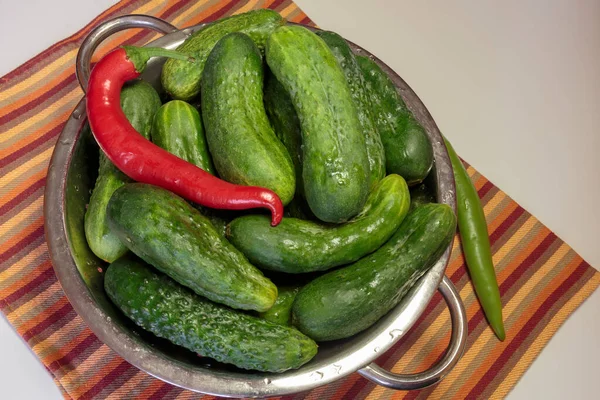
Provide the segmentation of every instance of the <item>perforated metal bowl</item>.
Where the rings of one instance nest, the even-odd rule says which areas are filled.
[[[451,249],[451,244],[432,269],[421,278],[400,304],[369,329],[348,339],[320,344],[318,355],[300,369],[278,374],[245,371],[204,359],[141,330],[124,317],[106,297],[102,286],[104,263],[95,257],[87,245],[84,233],[83,216],[97,173],[98,148],[87,126],[85,103],[83,98],[69,117],[54,150],[48,173],[44,207],[47,239],[54,268],[62,286],[73,307],[99,339],[136,367],[169,383],[198,392],[235,397],[264,397],[301,392],[335,381],[355,372],[383,386],[405,390],[422,388],[436,383],[451,370],[462,354],[466,342],[467,328],[465,312],[456,289],[444,275]],[[450,309],[452,328],[451,342],[445,357],[430,370],[412,375],[392,374],[372,362],[389,349],[408,331],[425,309],[436,290],[440,290]],[[428,182],[436,188],[437,200],[455,209],[455,195],[452,168],[439,131],[431,116],[417,96],[403,80],[387,66],[367,51],[351,43],[355,53],[371,56],[392,78],[405,102],[425,128],[433,145],[435,162]],[[78,79],[85,90],[92,53],[101,41],[115,32],[134,27],[148,28],[166,34],[149,45],[173,49],[203,25],[179,30],[162,20],[142,15],[131,15],[117,18],[100,25],[89,34],[80,49],[77,64]],[[142,77],[161,91],[159,76],[163,60],[153,59]]]

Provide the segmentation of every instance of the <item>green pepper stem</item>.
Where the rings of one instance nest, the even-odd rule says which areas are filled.
[[[134,65],[136,69],[139,73],[143,72],[149,59],[155,57],[165,57],[184,61],[195,62],[195,59],[189,55],[176,50],[170,50],[158,47],[145,47],[123,46],[127,56]]]

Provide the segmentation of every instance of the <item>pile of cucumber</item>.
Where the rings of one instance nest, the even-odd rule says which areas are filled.
[[[216,21],[188,38],[179,49],[193,55],[195,63],[170,59],[162,67],[163,100],[152,86],[143,81],[130,82],[121,93],[121,107],[135,129],[158,146],[231,183],[266,187],[276,192],[286,207],[286,217],[274,228],[264,211],[230,212],[209,209],[193,204],[162,188],[131,181],[101,153],[99,174],[85,217],[85,234],[92,252],[109,264],[104,279],[105,292],[123,314],[147,331],[201,355],[245,369],[280,372],[301,367],[317,354],[317,343],[346,338],[368,328],[399,303],[418,278],[437,261],[455,233],[456,217],[448,206],[435,203],[422,183],[432,169],[433,155],[428,136],[405,105],[388,76],[370,58],[354,55],[345,41],[336,33],[323,31],[315,33],[301,26],[289,25],[275,11],[259,10]]]

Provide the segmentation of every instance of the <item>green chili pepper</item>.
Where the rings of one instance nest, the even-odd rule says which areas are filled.
[[[490,326],[496,335],[502,342],[505,338],[505,333],[502,315],[502,306],[499,289],[491,254],[491,249],[484,212],[477,192],[465,168],[448,140],[444,138],[454,172],[456,186],[458,227],[467,266],[477,295]]]

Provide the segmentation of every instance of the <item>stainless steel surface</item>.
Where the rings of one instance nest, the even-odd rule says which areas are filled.
[[[177,28],[163,20],[152,16],[144,15],[127,15],[115,18],[99,25],[90,32],[83,42],[79,50],[76,61],[76,75],[82,89],[85,94],[87,87],[87,83],[91,72],[90,65],[92,55],[101,42],[111,35],[120,31],[132,28],[147,28],[165,34],[177,31]]]
[[[468,333],[468,328],[465,310],[459,294],[450,280],[445,275],[439,289],[449,307],[452,324],[452,330],[451,334],[450,345],[443,359],[433,367],[423,372],[412,374],[395,374],[384,369],[373,363],[366,367],[357,371],[360,375],[378,384],[389,388],[401,390],[410,390],[419,389],[433,385],[437,383],[452,370],[462,355],[465,347]]]
[[[98,289],[98,281],[81,273],[86,268],[76,258],[73,249],[82,243],[76,243],[66,215],[68,196],[73,195],[68,190],[69,175],[78,173],[73,165],[80,157],[82,142],[86,140],[85,125],[85,102],[83,98],[70,117],[58,140],[49,168],[44,207],[47,238],[54,268],[66,294],[77,312],[100,339],[133,365],[163,380],[194,391],[232,397],[262,397],[296,393],[329,383],[364,368],[395,344],[412,326],[424,310],[442,281],[451,250],[452,243],[441,258],[417,283],[398,305],[369,329],[349,339],[321,344],[318,355],[300,369],[279,374],[255,373],[216,367],[208,368],[185,359],[178,359],[154,343],[145,340],[123,321]],[[434,149],[435,162],[431,179],[437,190],[437,200],[455,209],[455,195],[452,169],[439,131],[431,116],[417,96],[403,80],[388,67],[365,50],[352,44],[354,52],[371,56],[390,75],[408,106],[426,129]],[[153,42],[152,46],[175,48],[193,31],[201,27],[197,26],[168,34]],[[160,88],[159,71],[162,61],[154,58],[142,77]],[[98,45],[94,42],[107,36],[97,34],[86,47],[86,56],[81,55],[78,59],[89,60],[90,50]],[[452,335],[451,349],[460,349],[464,343],[464,335]],[[460,356],[460,351],[450,351],[450,359],[441,366],[449,369]],[[454,309],[458,319],[457,330],[466,325],[465,314]],[[431,383],[418,377],[412,379],[415,389]],[[375,365],[361,371],[367,376],[377,369]],[[85,68],[78,75],[85,82]],[[106,32],[106,28],[98,27],[95,32]]]

